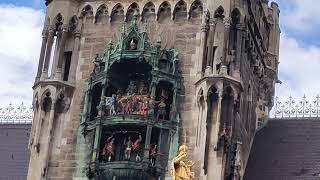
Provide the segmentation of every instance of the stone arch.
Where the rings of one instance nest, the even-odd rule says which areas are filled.
[[[171,6],[169,2],[165,1],[159,6],[159,7],[157,15],[157,19],[160,23],[162,22],[166,22],[171,19]]]
[[[124,8],[122,4],[119,3],[115,5],[112,10],[111,15],[111,22],[123,21],[124,19]]]
[[[46,113],[48,113],[51,109],[51,108],[53,101],[51,95],[51,91],[47,89],[46,92],[45,90],[42,96],[41,105],[41,109]]]
[[[82,10],[80,16],[80,18],[89,19],[91,19],[93,16],[93,10],[92,6],[88,4],[88,5],[85,6]]]
[[[78,18],[75,14],[74,16],[72,16],[69,22],[69,29],[71,32],[75,31],[78,26],[78,22],[79,22]]]
[[[214,163],[209,160],[212,155],[210,154],[215,153],[210,147],[211,147],[216,144],[215,143],[215,139],[214,137],[216,136],[215,131],[215,127],[218,120],[219,108],[219,90],[216,84],[214,84],[209,88],[207,98],[207,109],[206,126],[206,130],[205,145],[204,160],[203,158],[204,164],[203,168],[205,176],[207,174],[209,169],[212,169],[215,165]]]
[[[193,1],[193,2],[190,7],[189,14],[189,18],[192,19],[201,19],[203,12],[203,4],[200,0],[197,0]]]
[[[225,11],[223,7],[221,6],[220,6],[215,10],[214,15],[215,18],[223,19],[224,17],[224,13]]]
[[[108,21],[109,17],[108,9],[107,5],[103,4],[99,6],[95,15],[95,23],[106,22]]]
[[[61,30],[64,20],[62,15],[60,14],[62,13],[58,13],[55,17],[53,21],[53,25],[54,25],[56,31],[57,31]]]
[[[58,96],[57,95],[57,99],[55,105],[55,113],[63,113],[65,111],[66,107],[65,93],[64,92],[60,92]]]
[[[145,22],[149,20],[154,20],[156,16],[155,11],[155,6],[151,1],[147,3],[146,3],[144,7],[143,6],[142,17],[142,21]]]
[[[181,0],[177,2],[174,9],[173,14],[173,19],[176,21],[186,20],[187,18],[187,5],[185,1],[183,0]]]
[[[133,16],[134,13],[137,12],[138,12],[139,15],[140,13],[139,5],[138,4],[134,2],[135,3],[133,3],[128,7],[126,15],[126,22],[130,22],[132,20]]]

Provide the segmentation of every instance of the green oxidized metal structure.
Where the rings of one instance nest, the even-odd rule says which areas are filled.
[[[90,162],[88,162],[87,175],[90,179],[147,180],[158,179],[164,176],[165,171],[168,162],[173,134],[176,133],[178,125],[177,98],[179,95],[182,78],[178,68],[178,52],[174,49],[162,49],[160,39],[154,44],[149,41],[146,31],[146,25],[143,25],[140,31],[135,15],[128,29],[123,23],[120,39],[114,44],[110,41],[107,48],[102,54],[96,56],[94,60],[95,68],[90,78],[88,92],[85,99],[87,105],[84,110],[85,114],[82,124],[82,132],[85,137],[89,133],[93,134],[92,143],[88,143],[92,150],[91,155]]]

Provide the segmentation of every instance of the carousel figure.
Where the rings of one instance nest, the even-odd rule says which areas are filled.
[[[154,142],[154,144],[150,144],[149,155],[149,161],[153,167],[155,164],[157,152],[157,146]]]
[[[149,108],[149,106],[150,96],[144,96],[142,99],[141,103],[140,104],[140,114],[146,116],[147,116]]]
[[[116,95],[114,94],[113,93],[112,97],[104,97],[105,99],[106,110],[109,111],[109,115],[115,115],[116,113],[115,107],[116,99]]]
[[[128,137],[128,142],[126,138],[124,140],[125,149],[124,152],[125,156],[125,160],[130,160],[131,156],[132,147],[133,143],[131,139],[131,136]]]
[[[141,134],[139,134],[139,138],[133,143],[132,147],[132,151],[136,153],[136,159],[137,163],[139,161],[141,161],[140,152],[140,148],[142,140],[142,138]]]
[[[157,119],[158,120],[160,119],[160,115],[163,121],[164,120],[166,115],[166,105],[164,97],[163,99],[162,97],[159,104],[158,104]]]
[[[109,163],[115,155],[115,151],[116,147],[115,148],[115,144],[114,140],[115,142],[114,134],[113,134],[107,139],[102,151],[101,155],[104,161],[106,161],[106,159]]]

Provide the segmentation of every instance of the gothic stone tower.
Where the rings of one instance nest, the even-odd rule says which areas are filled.
[[[194,161],[195,180],[204,180],[242,179],[256,128],[266,122],[270,109],[273,105],[274,86],[277,81],[279,38],[279,9],[276,3],[269,4],[268,0],[211,0],[135,1],[61,0],[46,0],[47,8],[38,70],[34,86],[34,117],[29,146],[31,153],[28,180],[49,179],[78,179],[137,180],[170,179],[170,163],[177,150],[179,144],[186,144],[189,148],[189,159]]]

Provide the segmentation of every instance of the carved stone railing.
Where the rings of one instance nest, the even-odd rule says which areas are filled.
[[[33,115],[33,111],[31,106],[27,107],[24,103],[22,103],[18,106],[14,106],[10,103],[7,107],[1,108],[0,106],[0,124],[30,124],[32,123]]]
[[[291,118],[316,117],[320,117],[320,97],[318,94],[313,100],[309,99],[305,96],[303,96],[300,100],[296,100],[291,96],[288,97],[290,98],[282,98],[276,97],[275,100],[274,106],[270,114],[271,118]]]

